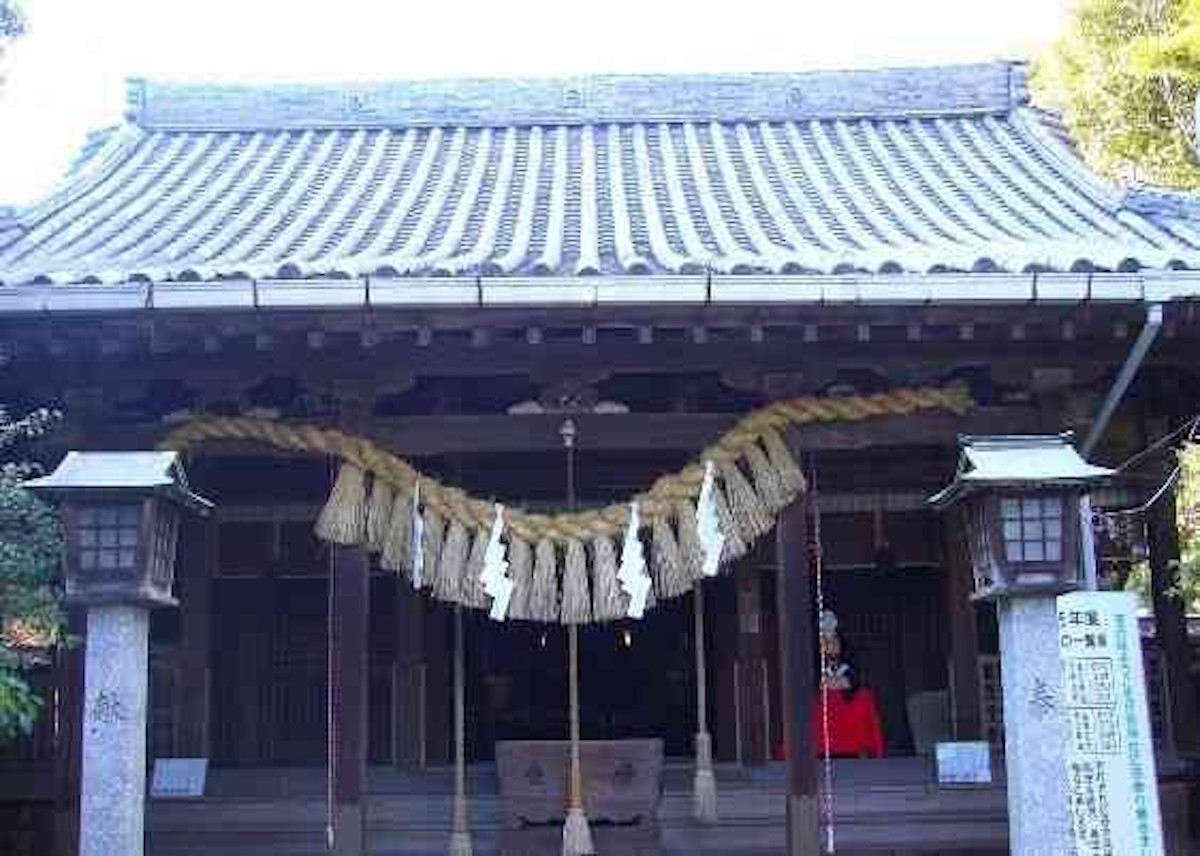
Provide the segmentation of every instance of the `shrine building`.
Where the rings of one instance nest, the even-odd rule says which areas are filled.
[[[66,450],[179,450],[190,488],[213,503],[212,516],[185,521],[178,546],[173,606],[150,614],[147,771],[160,759],[208,759],[202,795],[146,799],[146,847],[149,854],[440,854],[465,824],[477,853],[518,852],[513,825],[561,823],[567,783],[548,758],[571,731],[570,664],[576,663],[586,809],[598,841],[636,827],[637,853],[784,853],[789,800],[811,800],[844,853],[1008,853],[996,609],[972,598],[972,568],[960,522],[926,502],[953,478],[961,435],[1073,434],[1088,461],[1113,468],[1194,416],[1200,395],[1200,198],[1168,190],[1112,187],[1085,167],[1059,120],[1030,103],[1023,65],[1003,63],[878,71],[387,83],[346,86],[217,86],[130,81],[124,122],[92,135],[56,188],[37,203],[0,211],[0,401],[10,408],[60,406],[65,422],[42,448],[50,469]],[[84,645],[56,654],[36,675],[47,703],[36,733],[0,754],[0,852],[77,854],[85,621],[71,613]],[[1200,753],[1193,643],[1179,609],[1160,596],[1146,659],[1164,825],[1171,847],[1189,838],[1187,761]],[[1107,516],[1145,503],[1168,471],[1122,470],[1093,492],[1100,587],[1118,587],[1146,556],[1159,592],[1179,551],[1168,501],[1141,515]],[[812,742],[822,610],[832,612],[879,725],[879,757],[825,758]],[[972,788],[937,787],[929,755],[939,741],[987,741],[995,780]],[[512,597],[499,621],[477,584],[498,503]],[[644,616],[633,618],[622,550],[636,501],[648,586]],[[695,520],[708,507],[724,536],[715,577],[701,575]],[[693,768],[710,748],[717,798],[710,823],[693,818]]]

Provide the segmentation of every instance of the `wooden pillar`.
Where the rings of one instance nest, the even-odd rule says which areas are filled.
[[[423,606],[420,593],[416,592],[405,578],[397,575],[395,591],[396,653],[393,669],[392,719],[393,737],[393,765],[403,769],[421,768],[425,766],[425,714]]]
[[[365,808],[367,759],[369,570],[367,556],[363,548],[334,545],[330,578],[329,663],[329,702],[331,731],[329,745],[329,819],[332,856],[363,856],[366,852]]]
[[[944,516],[941,521],[943,552],[943,587],[950,652],[950,668],[949,685],[952,702],[952,727],[955,740],[980,740],[982,735],[978,663],[978,647],[975,608],[970,598],[972,590],[972,568],[962,523],[957,516]]]
[[[708,645],[710,656],[711,705],[714,718],[710,726],[714,742],[714,752],[717,760],[729,762],[741,762],[741,747],[739,740],[737,719],[740,715],[738,689],[736,584],[731,575],[721,575],[706,583],[710,588],[706,595],[706,610],[711,613],[712,626],[711,638]]]
[[[1197,715],[1196,687],[1190,672],[1190,651],[1187,636],[1185,605],[1181,598],[1173,594],[1179,575],[1179,549],[1174,491],[1158,500],[1152,508],[1148,517],[1151,586],[1157,641],[1164,665],[1164,687],[1167,701],[1170,735],[1163,735],[1178,754],[1193,757],[1200,753],[1200,720]]]
[[[217,524],[212,518],[186,521],[183,528],[179,554],[179,572],[181,636],[179,663],[179,718],[177,754],[183,757],[210,757],[211,685],[211,669],[212,581],[216,572],[217,556]]]
[[[55,687],[58,724],[54,737],[54,771],[55,793],[53,843],[53,856],[77,856],[79,843],[81,751],[82,741],[84,652],[83,645],[71,648],[63,647],[56,652]],[[71,635],[84,636],[84,615],[79,609],[69,611],[67,630]],[[43,711],[42,716],[51,715],[52,711]]]
[[[735,578],[737,597],[738,631],[738,698],[740,757],[743,763],[752,765],[765,763],[769,757],[766,695],[762,591],[760,570],[743,563],[738,569]]]
[[[452,717],[452,645],[451,608],[422,596],[424,657],[422,671],[424,676],[425,700],[425,750],[427,762],[433,765],[450,764],[453,758],[452,750],[453,736],[451,725]]]
[[[777,590],[784,738],[787,749],[787,856],[810,856],[819,852],[820,842],[817,767],[810,729],[811,710],[817,689],[814,645],[816,621],[808,537],[807,496],[801,496],[782,511],[777,524],[778,554],[778,575]]]

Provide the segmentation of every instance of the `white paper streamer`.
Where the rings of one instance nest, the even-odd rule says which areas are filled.
[[[622,591],[630,597],[626,615],[635,619],[641,619],[644,614],[647,599],[651,585],[651,580],[647,573],[643,547],[639,537],[640,521],[638,506],[635,501],[630,508],[630,520],[625,535],[619,569],[617,575]]]
[[[414,486],[412,510],[411,542],[410,553],[412,568],[412,582],[414,589],[420,589],[422,585],[422,578],[424,562],[423,542],[424,538],[424,522],[421,514],[420,503],[420,484],[418,480]]]
[[[495,506],[495,516],[485,554],[484,565],[479,578],[486,594],[493,598],[489,614],[491,619],[497,621],[505,621],[515,583],[508,576],[509,563],[506,558],[506,547],[501,538],[504,529],[503,506],[497,502]]]
[[[696,522],[698,538],[703,553],[702,574],[706,577],[712,577],[717,575],[725,539],[719,528],[719,520],[713,494],[715,487],[714,465],[712,461],[706,461],[704,477],[696,511]]]

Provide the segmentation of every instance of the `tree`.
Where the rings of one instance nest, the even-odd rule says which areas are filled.
[[[15,0],[0,0],[0,91],[3,87],[5,58],[9,44],[24,34],[26,29],[25,17]]]
[[[1168,591],[1169,595],[1180,600],[1186,614],[1200,613],[1200,443],[1188,441],[1176,452],[1178,469],[1174,489],[1175,517],[1179,540],[1179,556],[1175,581]],[[1149,562],[1144,560],[1133,564],[1124,580],[1124,589],[1136,593],[1143,607],[1152,608],[1151,582]],[[1169,501],[1173,494],[1167,493],[1161,501]]]
[[[1183,188],[1200,188],[1200,168],[1195,155],[1196,137],[1195,105],[1200,86],[1200,0],[1079,0],[1065,32],[1048,52],[1036,62],[1032,81],[1037,101],[1061,113],[1087,160],[1100,172],[1113,180],[1128,183],[1151,183]]]
[[[59,418],[58,412],[42,409],[14,419],[0,406],[0,744],[32,730],[42,702],[27,678],[28,670],[63,640],[65,623],[58,584],[62,541],[57,513],[20,486],[22,481],[38,471],[38,466],[18,459],[26,442],[47,432]]]
[[[1176,517],[1179,534],[1180,564],[1177,595],[1183,599],[1185,610],[1190,613],[1200,611],[1200,445],[1189,441],[1179,453],[1180,474],[1176,492]]]

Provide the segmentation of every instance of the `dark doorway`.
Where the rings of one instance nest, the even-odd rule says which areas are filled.
[[[692,616],[690,597],[661,603],[642,620],[580,627],[580,714],[582,739],[662,738],[667,755],[688,755],[695,726],[694,658],[690,629]],[[568,686],[567,628],[521,622],[495,623],[480,613],[470,613],[467,628],[468,707],[468,753],[472,760],[491,760],[494,756],[494,742],[499,739],[567,739]]]

